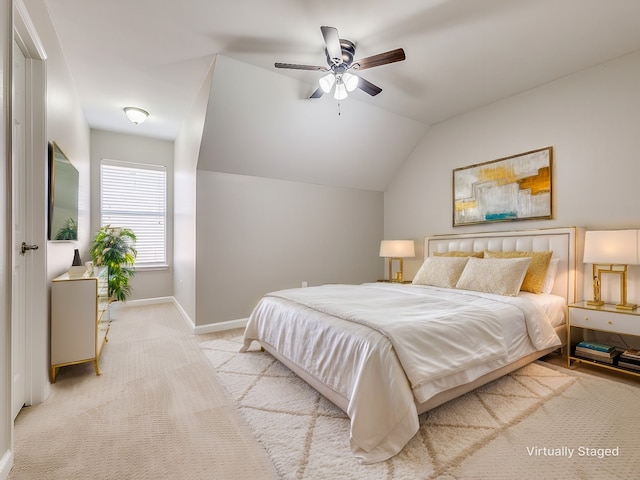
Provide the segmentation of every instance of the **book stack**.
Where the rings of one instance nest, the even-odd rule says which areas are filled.
[[[613,365],[616,361],[621,352],[616,351],[615,346],[596,342],[583,341],[577,344],[575,350],[575,356],[597,361]]]
[[[632,349],[628,349],[620,355],[618,362],[618,366],[623,367],[640,373],[640,350]]]

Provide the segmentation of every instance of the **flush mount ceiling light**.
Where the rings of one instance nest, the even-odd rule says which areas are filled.
[[[124,110],[125,113],[131,122],[137,125],[142,123],[145,121],[149,114],[148,112],[142,109],[135,107],[125,107]]]

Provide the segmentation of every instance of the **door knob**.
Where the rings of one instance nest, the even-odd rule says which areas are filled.
[[[36,250],[40,247],[37,245],[29,245],[24,242],[22,242],[21,249],[21,254],[24,255],[26,251],[31,250]]]

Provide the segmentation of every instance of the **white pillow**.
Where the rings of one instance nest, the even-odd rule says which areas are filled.
[[[468,261],[469,257],[454,257],[432,256],[427,258],[417,273],[412,283],[416,285],[425,285],[448,288],[455,288],[456,284],[462,273]]]
[[[493,258],[489,259],[485,258],[480,259],[471,257],[465,267],[461,276],[456,285],[456,288],[496,294],[508,296],[517,296],[527,271],[531,259],[529,257],[513,258]]]
[[[549,266],[545,275],[542,286],[541,293],[549,294],[552,292],[555,281],[556,276],[559,262],[559,258],[552,258],[549,264]]]

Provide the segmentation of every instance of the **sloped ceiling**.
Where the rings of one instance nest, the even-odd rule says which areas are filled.
[[[334,184],[355,185],[373,189],[382,189],[416,139],[415,122],[428,126],[586,68],[640,49],[640,0],[327,0],[319,1],[297,0],[187,0],[159,2],[155,0],[23,0],[30,11],[44,9],[51,16],[83,105],[86,118],[92,128],[169,139],[175,138],[216,55],[233,61],[216,68],[203,155],[203,168]],[[336,103],[329,95],[317,100],[307,100],[317,85],[318,73],[274,69],[274,61],[322,65],[324,55],[320,25],[336,26],[341,36],[357,43],[356,59],[400,47],[405,49],[407,61],[363,71],[362,76],[384,89],[376,98],[357,91],[342,103],[342,116],[336,117]],[[152,114],[143,125],[133,126],[121,111],[127,104],[144,108]],[[242,121],[224,122],[242,114]]]
[[[198,169],[230,173],[251,175],[310,183],[384,191],[388,182],[426,130],[424,124],[360,101],[327,101],[315,102],[303,100],[308,88],[296,80],[219,55],[216,60],[198,165]]]

